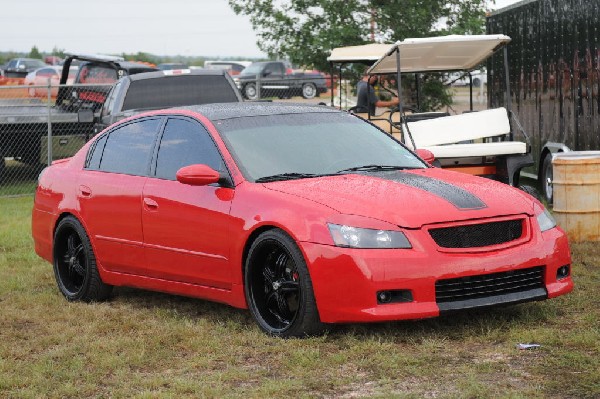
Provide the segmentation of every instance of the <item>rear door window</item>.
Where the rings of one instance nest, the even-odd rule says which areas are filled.
[[[99,170],[109,172],[141,176],[147,175],[149,169],[149,165],[158,129],[162,119],[160,118],[149,118],[136,121],[117,128],[108,133],[108,137],[99,164]],[[92,159],[96,158],[94,153]]]

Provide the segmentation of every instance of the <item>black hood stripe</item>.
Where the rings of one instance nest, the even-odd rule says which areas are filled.
[[[383,172],[368,173],[368,175],[399,183],[426,191],[439,197],[449,202],[459,209],[464,210],[482,209],[487,207],[483,201],[471,193],[461,188],[437,179],[415,174],[398,171],[381,171]]]

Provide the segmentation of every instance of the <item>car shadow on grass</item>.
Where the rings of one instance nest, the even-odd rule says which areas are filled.
[[[483,309],[458,311],[435,318],[401,321],[370,323],[333,324],[329,326],[326,339],[336,339],[346,336],[353,336],[359,338],[388,338],[392,340],[410,340],[426,336],[444,339],[464,339],[470,336],[479,337],[483,334],[506,331],[514,326],[537,325],[560,316],[560,308],[550,303],[542,302],[535,302],[504,307],[494,307]],[[239,325],[242,330],[258,327],[247,309],[238,309],[225,304],[200,299],[125,287],[116,287],[112,298],[113,302],[122,303],[140,310],[157,311],[161,314],[171,315],[175,318],[183,318],[208,322],[221,323],[225,320],[230,324]]]

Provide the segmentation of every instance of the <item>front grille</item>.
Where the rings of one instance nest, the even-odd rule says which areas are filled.
[[[474,248],[502,244],[521,238],[523,231],[523,219],[494,222],[479,224],[457,226],[431,229],[429,231],[430,235],[439,246],[445,248]]]
[[[465,302],[496,297],[495,301],[486,304],[505,303],[509,299],[520,299],[515,294],[530,292],[545,293],[543,274],[545,269],[541,266],[538,267],[488,274],[441,280],[437,281],[435,285],[436,293],[436,301],[439,303],[444,303],[461,301]],[[525,300],[530,298],[520,298]]]

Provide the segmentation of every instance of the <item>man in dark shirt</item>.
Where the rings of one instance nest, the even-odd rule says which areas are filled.
[[[357,99],[356,112],[360,113],[367,112],[371,115],[375,115],[375,111],[377,107],[391,107],[399,104],[398,98],[394,98],[389,101],[380,100],[375,93],[374,87],[378,82],[377,76],[373,75],[372,76],[366,75],[357,83]]]

